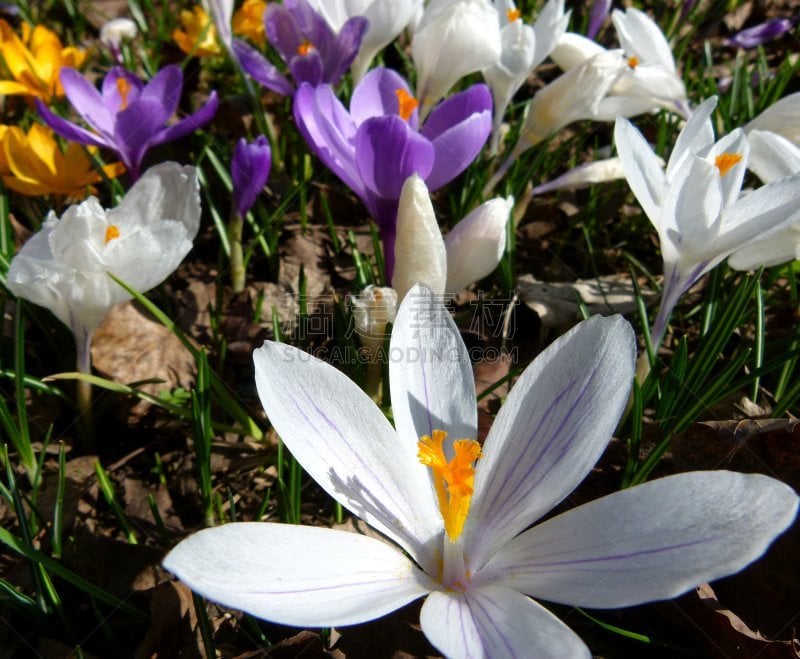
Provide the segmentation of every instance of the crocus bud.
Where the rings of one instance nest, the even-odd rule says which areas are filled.
[[[373,351],[378,350],[388,335],[387,330],[388,323],[394,323],[398,303],[396,291],[389,287],[380,287],[369,284],[359,295],[351,297],[352,312],[356,330],[364,346]]]
[[[568,171],[554,179],[533,188],[533,193],[537,195],[561,189],[575,190],[610,181],[624,179],[625,173],[619,156],[582,164]]]
[[[414,174],[405,181],[400,195],[395,248],[395,263],[392,285],[397,292],[398,302],[402,301],[407,292],[417,283],[424,283],[436,294],[440,295],[444,293],[447,273],[447,259],[445,247],[436,219],[427,186],[420,176]]]
[[[502,51],[500,33],[496,11],[487,0],[433,0],[425,11],[415,33],[412,43],[412,57],[418,72],[417,90],[423,118],[437,102],[464,76],[491,66],[499,60]]]
[[[138,29],[135,22],[129,18],[121,17],[106,22],[100,29],[100,40],[110,51],[112,55],[117,61],[121,63],[121,44],[123,40],[134,40],[138,34]]]
[[[739,31],[734,35],[726,40],[726,44],[730,46],[745,49],[753,48],[767,41],[780,37],[794,27],[797,19],[782,18],[776,17],[753,27]]]
[[[444,239],[447,261],[446,294],[453,294],[461,290],[473,282],[481,279],[494,271],[501,259],[505,248],[506,238],[506,225],[515,200],[510,196],[504,199],[498,197],[485,202],[476,208],[457,224]]]
[[[611,0],[594,0],[590,13],[588,29],[587,30],[587,38],[592,39],[596,37],[608,16],[610,12],[612,3]]]
[[[266,136],[260,135],[250,144],[242,137],[238,142],[234,150],[231,170],[233,186],[233,202],[235,212],[241,216],[245,216],[255,202],[256,198],[263,188],[269,175],[271,164],[271,152]]]

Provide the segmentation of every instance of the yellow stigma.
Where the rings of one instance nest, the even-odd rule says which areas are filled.
[[[394,91],[398,100],[398,113],[401,118],[406,121],[409,120],[413,112],[418,106],[418,101],[411,95],[403,89],[399,88]]]
[[[520,10],[516,9],[508,9],[506,13],[507,13],[507,18],[510,24],[520,18],[521,14]]]
[[[735,164],[742,160],[742,154],[732,153],[726,153],[721,154],[715,158],[715,165],[719,170],[721,176],[725,176]]]
[[[638,58],[634,56],[632,56],[628,58],[627,63],[630,68],[635,69],[638,65],[640,62]]]
[[[297,54],[301,56],[305,56],[309,54],[309,53],[314,47],[312,43],[308,41],[304,41],[297,47]]]
[[[120,232],[117,226],[112,224],[112,225],[107,226],[105,233],[105,242],[106,244],[120,236]]]
[[[446,533],[451,542],[455,542],[461,534],[467,517],[473,492],[475,467],[474,462],[481,456],[481,447],[477,441],[468,439],[455,440],[453,444],[454,456],[449,462],[445,456],[443,444],[447,433],[441,430],[433,430],[433,438],[424,435],[418,443],[418,457],[420,462],[431,469],[440,510],[445,526]]]
[[[128,102],[127,96],[131,88],[129,81],[124,77],[118,77],[116,80],[116,86],[121,98],[120,111],[126,109]]]

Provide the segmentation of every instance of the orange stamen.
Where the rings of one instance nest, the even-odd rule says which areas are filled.
[[[508,9],[506,13],[507,13],[507,18],[509,23],[513,22],[517,20],[521,17],[521,11],[517,9]]]
[[[105,235],[105,242],[106,244],[115,239],[120,237],[120,231],[116,225],[110,225],[106,228]]]
[[[305,56],[309,54],[309,53],[314,47],[312,43],[308,41],[304,41],[298,46],[297,50],[297,54],[301,56]]]
[[[742,160],[742,155],[740,154],[726,152],[721,154],[715,158],[715,165],[719,170],[721,176],[725,176],[735,164]]]
[[[118,77],[116,80],[117,89],[121,97],[120,111],[126,109],[128,102],[127,96],[131,88],[131,84],[126,78],[122,77]]]
[[[635,56],[632,56],[628,58],[627,63],[630,68],[635,69],[641,61]]]
[[[403,89],[400,88],[395,90],[398,101],[398,114],[403,120],[408,121],[410,118],[413,112],[418,106],[418,101],[411,95]]]
[[[454,457],[448,461],[444,453],[443,443],[446,437],[446,431],[434,430],[431,436],[423,436],[418,443],[418,457],[420,462],[431,469],[441,515],[444,521],[446,533],[451,542],[455,542],[461,534],[468,514],[474,485],[474,463],[481,455],[481,446],[476,440],[460,439],[453,442]]]

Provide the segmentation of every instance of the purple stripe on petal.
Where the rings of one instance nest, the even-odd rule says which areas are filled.
[[[398,199],[404,182],[410,176],[415,173],[426,179],[430,172],[434,161],[434,149],[429,141],[411,129],[405,121],[396,115],[369,119],[359,127],[355,142],[357,167],[365,186],[379,196]]]

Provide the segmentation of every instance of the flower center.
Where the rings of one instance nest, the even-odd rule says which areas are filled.
[[[635,69],[641,61],[635,56],[632,56],[628,58],[627,63],[630,68]]]
[[[120,232],[117,226],[112,224],[107,226],[105,233],[105,244],[107,244],[111,241],[120,237]]]
[[[120,111],[126,109],[128,102],[127,96],[131,88],[131,84],[126,78],[122,77],[118,77],[116,80],[116,86],[121,98]]]
[[[413,96],[403,89],[401,88],[394,90],[398,100],[398,111],[399,115],[403,120],[408,121],[410,118],[413,112],[418,106],[418,101]]]
[[[455,542],[461,534],[467,517],[473,492],[475,467],[474,462],[481,456],[481,446],[476,440],[460,439],[453,442],[454,457],[448,461],[445,455],[443,443],[448,433],[441,430],[433,430],[433,437],[427,436],[421,437],[418,443],[418,457],[420,462],[431,469],[441,515],[444,521],[446,534],[451,542]]]
[[[715,165],[718,169],[721,176],[725,176],[735,164],[742,160],[742,154],[724,152],[715,158]]]
[[[309,54],[309,53],[314,47],[311,42],[306,40],[299,45],[297,49],[297,54],[301,56],[305,56]]]
[[[506,13],[509,24],[519,19],[521,15],[521,11],[517,9],[508,9]]]

